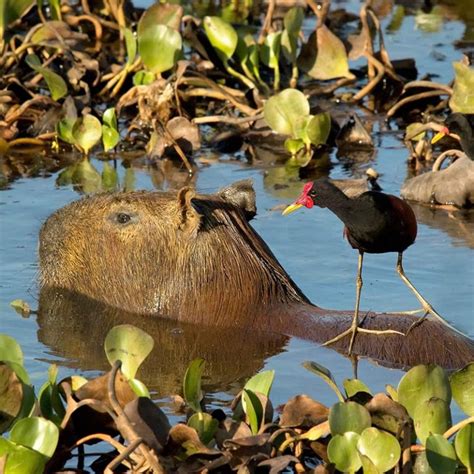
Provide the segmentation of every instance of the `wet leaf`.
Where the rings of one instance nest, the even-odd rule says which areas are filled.
[[[52,100],[57,100],[63,97],[67,94],[68,90],[67,86],[63,78],[54,72],[47,68],[42,66],[40,61],[38,57],[34,54],[30,54],[26,56],[25,61],[34,71],[42,75],[46,82],[51,94]]]
[[[14,338],[8,335],[4,334],[0,334],[0,361],[10,361],[20,365],[21,367],[23,364],[23,353],[20,346]]]
[[[86,155],[88,154],[90,150],[98,143],[102,135],[102,127],[100,121],[94,116],[90,114],[86,114],[86,115],[77,119],[72,128],[72,136],[75,144],[81,148]]]
[[[326,406],[314,400],[306,395],[298,395],[286,402],[280,417],[280,426],[285,427],[304,427],[308,428],[319,424],[328,419],[329,410]]]
[[[60,139],[70,144],[75,144],[75,138],[73,137],[72,130],[77,119],[75,118],[64,118],[59,121],[57,125],[57,133]]]
[[[474,67],[466,65],[461,62],[454,62],[453,66],[455,74],[455,79],[453,87],[453,93],[450,99],[449,104],[452,111],[467,114],[474,114]]]
[[[308,123],[306,127],[306,133],[311,143],[315,146],[325,144],[329,135],[331,127],[331,118],[329,112],[325,112],[316,115],[311,118]]]
[[[448,474],[456,472],[457,462],[455,450],[451,443],[440,434],[431,434],[426,441],[426,455],[429,466],[431,467],[436,474]]]
[[[296,155],[299,151],[303,149],[305,145],[303,140],[299,138],[297,139],[295,139],[289,138],[285,140],[284,145],[286,150],[292,155]]]
[[[200,403],[201,403],[203,396],[201,385],[202,374],[205,364],[205,359],[197,358],[190,363],[186,371],[183,383],[183,393],[187,404],[196,412],[200,412],[202,411]]]
[[[13,369],[4,363],[0,363],[0,433],[6,432],[13,421],[19,414],[22,406],[23,392],[23,385]]]
[[[24,317],[28,316],[31,312],[31,308],[27,302],[21,299],[17,299],[10,302],[10,306],[14,308],[16,312]]]
[[[264,105],[264,118],[266,122],[272,130],[285,135],[294,135],[294,128],[298,119],[309,115],[309,103],[305,96],[301,91],[293,89],[286,89],[281,92],[271,97]]]
[[[335,392],[339,399],[343,402],[344,398],[333,377],[331,372],[323,366],[312,361],[307,361],[302,364],[304,368],[314,373],[323,379]]]
[[[32,417],[18,420],[12,428],[10,434],[10,440],[15,443],[31,449],[49,458],[53,455],[56,448],[59,436],[59,431],[56,425],[50,421],[40,417]]]
[[[328,80],[343,77],[351,78],[354,76],[349,72],[348,57],[344,45],[340,39],[335,35],[323,24],[309,37],[308,42],[302,49],[301,53],[298,59],[298,63],[301,69],[305,71],[310,77],[320,80]]]
[[[359,470],[362,464],[356,447],[360,436],[358,433],[352,432],[347,432],[343,434],[338,434],[332,437],[328,445],[327,452],[330,462],[335,464],[336,468],[340,471],[345,472],[354,473]]]
[[[136,85],[148,85],[155,81],[155,74],[149,71],[141,70],[134,74],[133,79],[133,84]]]
[[[355,402],[349,401],[351,402],[339,402],[333,405],[330,410],[328,419],[329,419],[330,428],[333,435],[338,434],[343,434],[348,431],[360,433],[365,429],[371,426],[371,418],[367,409]]]
[[[194,428],[197,432],[201,441],[206,445],[212,440],[217,429],[218,425],[218,421],[209,414],[203,412],[199,412],[192,415],[189,419],[187,423],[190,427]]]
[[[118,125],[116,116],[115,112],[115,108],[111,107],[106,110],[103,115],[102,119],[103,123],[102,128],[102,138],[104,149],[106,152],[113,148],[117,145],[120,140],[120,136],[118,130]]]
[[[445,372],[441,367],[433,365],[418,365],[409,370],[401,379],[398,386],[398,395],[399,401],[407,410],[410,416],[414,418],[417,405],[430,399],[436,397],[445,401],[449,405],[451,401],[451,391],[448,378]]]
[[[177,4],[166,2],[168,3],[156,3],[150,6],[143,14],[138,24],[138,36],[142,35],[147,29],[152,28],[156,25],[165,25],[177,31],[179,30],[183,14],[183,7]]]
[[[382,393],[378,393],[365,405],[371,416],[373,425],[396,435],[400,432],[405,424],[410,422],[409,416],[405,408],[401,405]]]
[[[474,362],[471,362],[463,368],[453,373],[450,377],[450,384],[452,391],[453,398],[462,410],[469,416],[474,416]]]
[[[468,470],[473,471],[474,469],[474,423],[469,423],[460,430],[457,434],[454,441],[455,450],[457,455],[459,459],[462,463]]]
[[[380,472],[384,472],[388,471],[397,465],[399,459],[401,454],[401,448],[399,443],[395,437],[390,434],[373,427],[363,430],[357,443],[357,448],[360,453],[370,459],[370,460]]]
[[[434,397],[418,404],[413,417],[415,430],[418,438],[424,445],[429,434],[443,434],[451,425],[451,415],[449,406],[444,400]]]
[[[223,62],[227,62],[232,56],[236,50],[238,41],[238,37],[237,33],[231,24],[216,16],[206,16],[203,20],[204,29],[209,41],[216,51]]]
[[[149,354],[153,348],[154,342],[152,337],[144,331],[132,325],[126,324],[116,326],[109,331],[105,339],[104,347],[108,361],[112,366],[117,359],[122,361],[121,372],[129,379],[134,379],[138,369]]]

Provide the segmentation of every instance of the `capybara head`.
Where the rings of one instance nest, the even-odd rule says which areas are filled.
[[[214,195],[196,195],[191,188],[183,188],[177,193],[140,192],[100,194],[74,202],[55,212],[43,225],[40,235],[40,286],[71,291],[114,307],[141,314],[154,314],[181,320],[231,326],[268,311],[273,304],[307,301],[276,260],[266,245],[250,226],[247,221],[255,215],[255,194],[250,183],[244,180],[226,188]]]

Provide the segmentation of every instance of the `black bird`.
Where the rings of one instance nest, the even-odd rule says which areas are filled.
[[[356,303],[352,326],[348,329],[333,339],[327,341],[324,345],[331,344],[350,334],[349,354],[351,353],[356,333],[360,332],[381,334],[400,333],[391,330],[383,331],[368,330],[358,327],[358,317],[360,296],[362,284],[362,266],[364,253],[374,253],[397,252],[398,256],[396,268],[399,275],[404,282],[414,293],[421,303],[426,314],[431,313],[445,324],[449,325],[432,307],[415,288],[405,275],[402,264],[402,254],[415,241],[417,234],[417,223],[415,215],[411,207],[404,201],[395,196],[375,191],[368,191],[352,199],[347,196],[338,188],[327,179],[307,183],[304,187],[301,196],[283,211],[284,216],[304,206],[311,209],[314,205],[323,208],[327,208],[335,214],[345,225],[344,234],[351,246],[359,251],[358,272],[356,282]]]
[[[435,143],[446,135],[451,136],[458,139],[465,154],[472,160],[474,160],[474,134],[473,129],[474,119],[474,115],[466,115],[459,113],[454,113],[447,117],[444,123],[445,127],[432,138],[432,143]]]

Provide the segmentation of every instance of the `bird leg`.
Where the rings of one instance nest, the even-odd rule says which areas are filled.
[[[422,305],[423,308],[417,312],[425,311],[422,317],[419,322],[416,322],[415,326],[422,322],[426,315],[430,313],[437,319],[445,325],[460,334],[464,334],[451,325],[437,312],[434,309],[430,304],[418,291],[410,281],[405,274],[402,263],[402,252],[399,252],[397,262],[397,272],[402,280],[413,292]],[[413,314],[418,311],[411,311],[406,314],[412,313]],[[410,326],[409,332],[412,328]]]
[[[334,338],[322,344],[323,346],[327,346],[336,342],[348,335],[351,334],[351,338],[348,351],[348,355],[352,355],[352,350],[356,334],[358,332],[381,335],[382,334],[395,334],[404,335],[403,333],[392,330],[371,330],[358,327],[358,320],[359,308],[361,289],[363,285],[362,274],[363,256],[363,252],[359,251],[358,270],[356,284],[356,302],[354,314],[351,327]]]

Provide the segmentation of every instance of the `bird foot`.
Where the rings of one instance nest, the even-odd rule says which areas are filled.
[[[391,334],[395,334],[405,336],[405,334],[401,332],[394,330],[372,330],[363,328],[357,327],[352,327],[343,332],[337,336],[323,343],[322,346],[327,346],[335,343],[342,339],[346,336],[352,334],[348,352],[348,355],[351,355],[352,352],[352,348],[356,333],[359,332],[367,334],[384,335]]]

